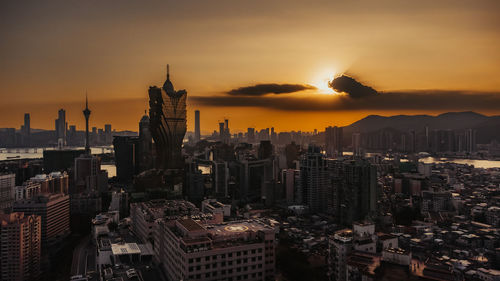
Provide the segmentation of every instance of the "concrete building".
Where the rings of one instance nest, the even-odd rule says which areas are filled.
[[[342,225],[350,225],[356,221],[364,220],[367,216],[372,215],[377,211],[377,201],[379,197],[379,191],[377,183],[376,167],[367,161],[362,159],[343,161],[331,160],[328,164],[333,187],[332,194],[327,197],[333,200],[331,205],[334,213]]]
[[[199,219],[206,221],[213,221],[213,214],[202,214],[195,205],[188,201],[182,200],[170,200],[158,199],[145,202],[134,203],[130,205],[130,216],[132,223],[132,230],[142,242],[153,242],[153,234],[156,220],[163,218],[169,220],[173,220],[179,218],[195,216]]]
[[[41,235],[42,247],[47,248],[55,245],[64,239],[70,232],[69,224],[70,220],[70,209],[69,196],[62,194],[41,194],[43,195],[38,195],[30,199],[20,200],[15,202],[13,208],[14,212],[23,212],[28,215],[34,214],[41,217]]]
[[[326,153],[328,157],[342,157],[343,155],[343,129],[344,128],[335,126],[333,127],[329,127],[325,128],[325,139]]]
[[[16,186],[15,189],[15,200],[17,201],[19,200],[30,199],[42,193],[41,190],[41,185],[39,182],[27,181],[20,186]]]
[[[224,204],[220,202],[219,202],[215,199],[207,199],[202,201],[201,206],[201,211],[204,213],[211,213],[218,216],[220,215],[223,217],[230,217],[231,215],[231,205]]]
[[[10,208],[15,197],[14,193],[15,189],[15,180],[16,176],[17,175],[8,173],[6,174],[0,174],[0,210],[6,209]]]
[[[275,268],[275,229],[259,220],[236,221],[220,224],[213,224],[203,225],[191,219],[181,219],[172,221],[160,221],[155,236],[155,254],[160,265],[166,274],[169,280],[264,280],[274,278]]]
[[[85,154],[75,159],[74,180],[75,186],[75,190],[70,193],[87,192],[85,193],[100,192],[108,192],[108,187],[107,183],[108,177],[107,171],[101,169],[100,158],[89,154]]]
[[[294,169],[283,169],[282,172],[281,182],[284,188],[285,200],[287,204],[300,204],[302,203],[300,191],[301,191],[301,183],[300,170]]]
[[[38,280],[40,276],[41,240],[41,217],[34,215],[26,215],[23,213],[14,212],[9,214],[0,214],[0,280],[5,281],[9,281]]]
[[[303,204],[308,206],[311,212],[326,212],[328,208],[328,193],[331,188],[326,158],[324,156],[320,151],[320,148],[315,146],[309,146],[308,151],[303,157],[300,162],[301,189],[303,201]]]
[[[353,243],[353,234],[352,230],[348,229],[337,231],[334,235],[329,237],[329,254],[328,258],[329,270],[328,269],[329,280],[342,281],[346,281],[347,267],[347,259],[352,251]]]

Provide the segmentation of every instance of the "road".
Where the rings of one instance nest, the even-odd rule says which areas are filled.
[[[80,242],[75,248],[73,253],[73,257],[71,271],[71,275],[81,275],[85,276],[88,270],[92,270],[95,271],[95,253],[94,246],[90,242],[90,235],[82,238]]]

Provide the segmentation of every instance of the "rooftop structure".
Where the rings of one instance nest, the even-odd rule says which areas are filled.
[[[159,262],[169,259],[173,262],[165,262],[161,265],[170,280],[196,280],[219,279],[246,280],[262,280],[274,277],[275,259],[275,229],[262,221],[256,220],[237,221],[218,224],[208,224],[204,225],[191,219],[183,219],[172,222],[162,221],[155,233],[155,253]]]

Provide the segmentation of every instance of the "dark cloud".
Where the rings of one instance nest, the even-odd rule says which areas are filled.
[[[292,111],[330,111],[353,110],[456,110],[461,110],[465,111],[472,110],[498,110],[500,107],[500,92],[477,92],[455,91],[445,91],[432,90],[426,91],[386,92],[355,99],[345,95],[309,95],[304,97],[278,96],[262,96],[258,97],[246,96],[193,96],[189,97],[189,102],[198,105],[225,107],[256,107],[279,110]]]
[[[272,83],[274,84],[257,84],[252,86],[242,87],[228,91],[227,94],[234,96],[262,96],[268,94],[281,94],[297,92],[305,90],[317,89],[315,87],[310,85],[304,84],[278,84]]]
[[[334,79],[328,83],[329,87],[337,92],[342,93],[346,93],[349,97],[357,99],[358,98],[368,97],[379,94],[376,90],[368,86],[366,86],[360,83],[353,78],[345,75],[340,76]]]

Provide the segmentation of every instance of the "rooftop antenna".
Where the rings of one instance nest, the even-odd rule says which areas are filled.
[[[167,64],[167,80],[169,80],[169,64]]]

